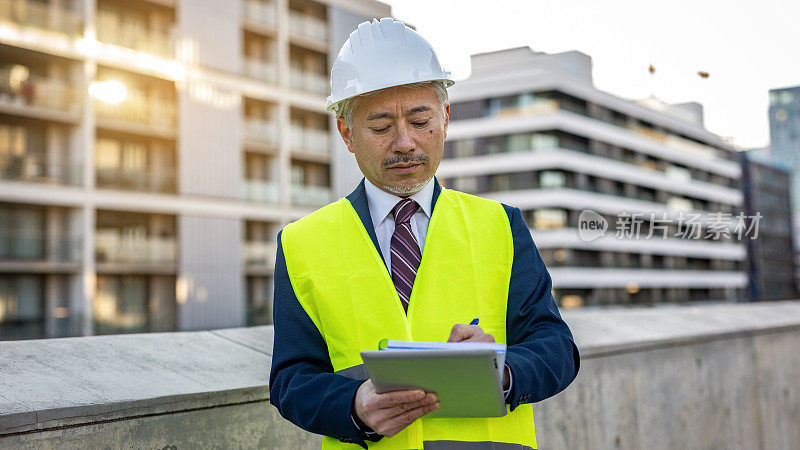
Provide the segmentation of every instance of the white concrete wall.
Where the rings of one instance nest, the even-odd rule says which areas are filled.
[[[800,354],[796,347],[800,334],[800,303],[792,301],[790,309],[770,308],[769,304],[743,304],[712,307],[683,307],[649,310],[583,311],[565,315],[581,349],[582,364],[578,377],[564,393],[533,406],[537,433],[541,447],[572,449],[670,449],[681,448],[704,449],[793,449],[800,440]],[[784,321],[779,316],[784,313],[795,316]]]
[[[578,379],[565,391],[534,406],[539,448],[558,449],[794,449],[800,440],[800,352],[796,349],[800,333],[800,301],[630,309],[566,311],[563,315],[573,332],[583,358]],[[0,448],[167,448],[319,448],[319,437],[309,434],[280,418],[268,401],[267,383],[272,351],[272,326],[199,332],[158,333],[26,341],[0,342]]]
[[[243,3],[239,1],[195,0],[178,0],[176,9],[178,17],[177,22],[179,31],[176,42],[176,53],[179,60],[229,72],[236,72],[240,70],[242,57],[241,48],[242,33],[241,26]]]
[[[246,308],[243,301],[242,242],[241,220],[237,218],[222,218],[210,210],[208,215],[182,215],[178,217],[179,276],[176,285],[178,305],[178,330],[244,326]],[[238,199],[243,172],[241,98],[239,92],[215,84],[209,79],[193,79],[190,73],[184,84],[179,85],[178,182],[180,194]],[[239,72],[241,65],[241,2],[222,2],[211,0],[181,0],[177,8],[178,56],[190,64],[231,72]]]
[[[178,308],[178,330],[190,330],[244,326],[246,318],[246,306],[244,302],[244,283],[242,247],[243,239],[243,228],[239,219],[190,216],[179,216],[179,275],[176,285]]]

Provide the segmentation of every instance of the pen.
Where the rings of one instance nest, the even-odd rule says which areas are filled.
[[[476,318],[472,320],[469,325],[478,325],[479,321],[479,318]]]

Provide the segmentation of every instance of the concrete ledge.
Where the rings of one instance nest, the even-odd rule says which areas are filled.
[[[4,342],[0,343],[0,357],[4,362],[0,375],[0,435],[195,409],[268,400],[268,373],[271,362],[272,326],[204,332],[189,332],[142,334]]]
[[[564,314],[573,331],[582,354],[582,366],[578,377],[565,392],[534,405],[537,435],[543,447],[578,449],[610,448],[621,449],[727,448],[746,449],[794,449],[800,441],[800,315],[800,302],[713,305],[625,310],[570,311]]]
[[[563,316],[572,329],[583,357],[581,374],[567,391],[534,407],[540,446],[551,448],[791,448],[800,438],[800,394],[797,381],[800,377],[800,301],[766,303],[565,311]],[[319,437],[305,432],[282,419],[268,403],[268,373],[271,362],[273,327],[255,327],[209,331],[123,335],[26,341],[0,341],[0,447],[24,448],[41,446],[75,448],[114,446],[162,448],[166,445],[277,448],[319,448]]]
[[[681,306],[661,306],[649,308],[628,308],[588,309],[563,311],[562,316],[572,330],[583,360],[606,355],[679,345],[688,345],[705,341],[738,337],[763,333],[773,333],[800,327],[800,301],[770,302]]]

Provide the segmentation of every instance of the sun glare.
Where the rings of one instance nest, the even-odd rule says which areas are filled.
[[[126,99],[128,93],[126,87],[121,82],[114,80],[92,82],[89,87],[89,92],[92,97],[110,104],[118,104]]]

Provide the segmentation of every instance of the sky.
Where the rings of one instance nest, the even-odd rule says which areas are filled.
[[[669,104],[696,100],[704,105],[706,128],[722,137],[731,137],[735,145],[744,148],[768,146],[769,128],[767,113],[769,89],[800,85],[800,0],[725,1],[695,0],[648,1],[644,0],[500,0],[488,1],[458,0],[380,0],[392,6],[392,16],[411,25],[433,45],[444,68],[452,73],[456,82],[470,76],[470,54],[523,46],[549,53],[577,50],[592,56],[594,84],[597,88],[624,98],[639,99],[653,95]],[[647,70],[651,63],[657,70],[652,78]],[[707,80],[698,76],[697,71],[709,72]]]

